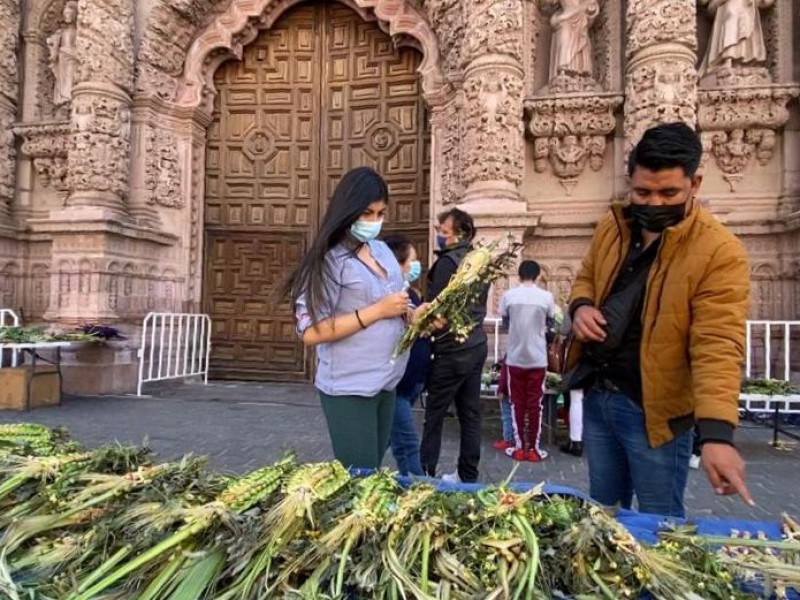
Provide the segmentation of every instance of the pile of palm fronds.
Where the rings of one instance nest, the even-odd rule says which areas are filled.
[[[497,242],[471,250],[461,262],[457,270],[444,290],[435,298],[414,323],[409,325],[405,330],[395,349],[395,355],[398,356],[409,350],[420,336],[429,334],[441,321],[446,323],[448,335],[453,335],[456,340],[463,342],[478,324],[472,314],[474,304],[493,282],[504,275],[515,259],[522,245],[509,240],[508,247],[495,255],[498,246]]]
[[[53,331],[49,331],[42,328],[15,326],[8,326],[4,327],[0,327],[0,344],[24,344],[41,343],[64,342],[98,342],[106,338],[101,337],[97,331],[85,330],[78,330],[67,332]]]
[[[777,556],[738,563],[729,551],[718,553],[702,539],[676,530],[656,546],[641,546],[608,512],[575,498],[545,495],[540,487],[518,492],[505,486],[489,487],[476,493],[440,492],[424,481],[403,489],[392,474],[380,471],[366,477],[353,477],[337,463],[299,465],[290,457],[237,478],[214,475],[199,459],[188,457],[176,462],[155,465],[147,450],[112,446],[88,452],[38,426],[1,427],[0,480],[0,597],[14,599],[110,600],[127,598],[143,600],[332,599],[459,599],[636,598],[645,593],[664,600],[753,598],[736,588],[737,574],[759,575],[775,589],[796,583],[793,565]],[[795,552],[797,543],[790,540],[776,543],[783,557]]]

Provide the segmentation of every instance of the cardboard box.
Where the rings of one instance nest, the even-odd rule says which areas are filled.
[[[35,376],[31,365],[13,368],[4,367],[0,369],[0,410],[23,410],[28,405],[31,409],[40,407],[60,405],[61,385],[59,373],[54,365],[37,365]]]

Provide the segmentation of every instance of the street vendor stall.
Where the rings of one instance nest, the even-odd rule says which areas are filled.
[[[800,527],[788,516],[783,524],[704,520],[689,523],[599,507],[572,489],[542,485],[453,485],[434,480],[401,479],[388,472],[349,472],[337,463],[299,464],[290,456],[237,478],[214,473],[196,456],[159,464],[145,449],[111,446],[88,451],[58,432],[35,425],[0,425],[0,589],[9,598],[196,600],[325,598],[339,600],[407,598],[426,599],[652,598],[660,600],[723,600],[766,597],[795,598],[800,581]]]

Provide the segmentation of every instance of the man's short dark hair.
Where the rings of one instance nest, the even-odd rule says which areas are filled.
[[[462,240],[472,240],[475,236],[476,230],[472,216],[468,213],[458,208],[453,208],[438,215],[438,221],[441,226],[449,217],[452,221],[455,231]]]
[[[524,260],[519,266],[518,272],[520,280],[525,281],[535,281],[539,276],[541,272],[540,266],[536,261],[528,260]]]
[[[628,161],[628,175],[632,177],[637,167],[655,171],[681,167],[687,177],[693,177],[699,168],[703,151],[700,138],[692,128],[681,122],[676,122],[656,126],[648,129],[630,153]]]

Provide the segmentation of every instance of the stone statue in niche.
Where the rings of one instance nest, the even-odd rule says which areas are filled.
[[[57,107],[71,101],[73,84],[77,63],[76,49],[77,13],[77,2],[73,0],[68,0],[63,11],[63,26],[47,39],[47,43],[49,51],[50,66],[55,79],[53,94],[53,104]]]
[[[598,0],[560,0],[559,7],[549,20],[552,30],[550,54],[549,81],[551,85],[559,78],[565,78],[592,79],[593,68],[592,49],[589,29],[599,13],[600,8]]]
[[[748,82],[752,83],[768,77],[765,67],[767,56],[759,9],[770,7],[775,0],[701,0],[701,4],[707,4],[709,13],[714,19],[707,50],[699,69],[701,79],[711,74],[716,74],[718,83],[741,83],[743,76],[750,76]],[[759,77],[752,80],[755,73]]]

